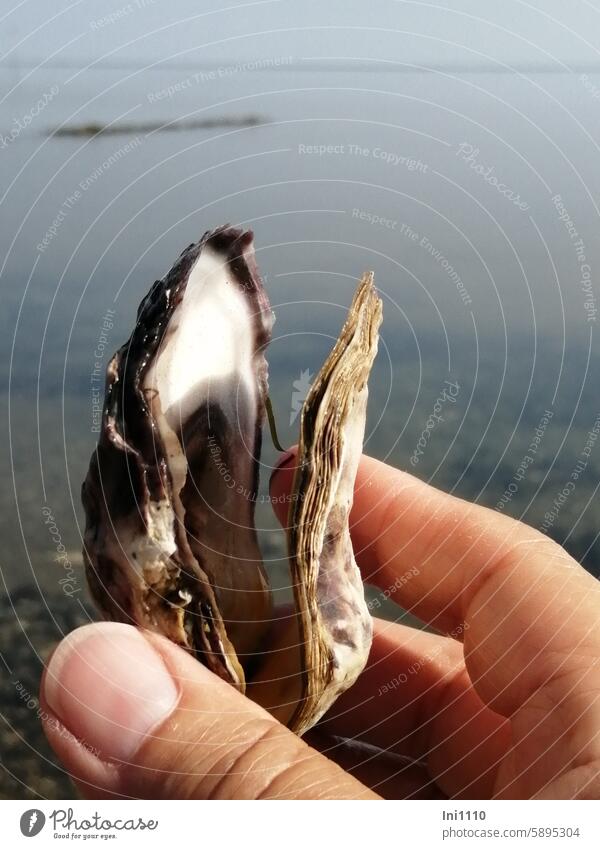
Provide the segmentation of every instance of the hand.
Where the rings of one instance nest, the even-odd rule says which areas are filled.
[[[363,674],[303,742],[166,639],[120,624],[100,622],[69,634],[51,657],[42,685],[42,706],[47,737],[86,797],[245,798],[350,798],[447,796],[469,798],[600,798],[600,585],[556,544],[531,528],[498,513],[448,495],[368,457],[362,457],[351,518],[353,543],[364,579],[446,635],[440,636],[376,619],[371,657]],[[284,458],[270,485],[275,500],[291,488],[294,455]]]

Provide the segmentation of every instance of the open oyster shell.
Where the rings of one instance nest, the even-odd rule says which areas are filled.
[[[256,700],[299,734],[310,728],[364,668],[371,642],[371,621],[350,541],[348,519],[365,426],[368,375],[376,352],[382,306],[369,273],[362,278],[337,343],[314,382],[302,410],[298,460],[289,518],[288,547],[296,607],[284,628],[271,627],[277,618],[258,546],[254,517],[261,439],[267,393],[267,365],[264,354],[274,320],[254,258],[252,233],[222,226],[186,249],[166,277],[155,283],[140,306],[132,336],[109,362],[101,435],[81,492],[86,515],[84,558],[91,593],[106,618],[132,622],[168,636],[227,681]]]

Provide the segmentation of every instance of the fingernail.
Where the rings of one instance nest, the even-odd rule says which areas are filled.
[[[116,623],[99,623],[83,627],[69,634],[58,647],[49,662],[44,682],[44,695],[47,705],[69,732],[88,748],[95,750],[101,759],[129,761],[145,739],[172,711],[178,699],[177,687],[161,657],[139,631],[132,626]]]
[[[290,460],[296,456],[296,449],[297,448],[293,447],[282,454],[279,458],[271,473],[269,483],[270,487],[274,479],[278,473]]]

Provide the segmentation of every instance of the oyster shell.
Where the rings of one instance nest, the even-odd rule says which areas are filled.
[[[371,640],[371,621],[350,540],[348,518],[365,425],[368,375],[376,352],[381,309],[370,272],[362,278],[338,341],[313,384],[302,409],[298,461],[290,507],[288,546],[296,606],[284,629],[270,627],[277,617],[260,555],[254,521],[262,427],[267,397],[267,364],[263,353],[270,340],[273,316],[254,258],[252,233],[226,226],[205,234],[199,242],[188,247],[165,278],[156,282],[140,305],[133,334],[108,364],[102,429],[81,494],[85,510],[84,562],[92,595],[106,618],[135,623],[168,636],[224,679],[259,702],[299,734],[310,728],[358,675],[366,662]]]

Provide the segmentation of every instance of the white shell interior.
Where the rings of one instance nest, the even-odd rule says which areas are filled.
[[[202,399],[208,397],[235,418],[235,401],[230,392],[219,392],[220,387],[230,385],[226,378],[234,378],[242,397],[252,397],[255,392],[255,375],[253,371],[253,347],[252,316],[248,301],[237,284],[233,283],[226,261],[209,247],[205,246],[191,271],[182,301],[173,314],[161,349],[147,373],[144,384],[145,390],[157,390],[161,401],[162,410],[171,428],[175,430],[199,407]]]

